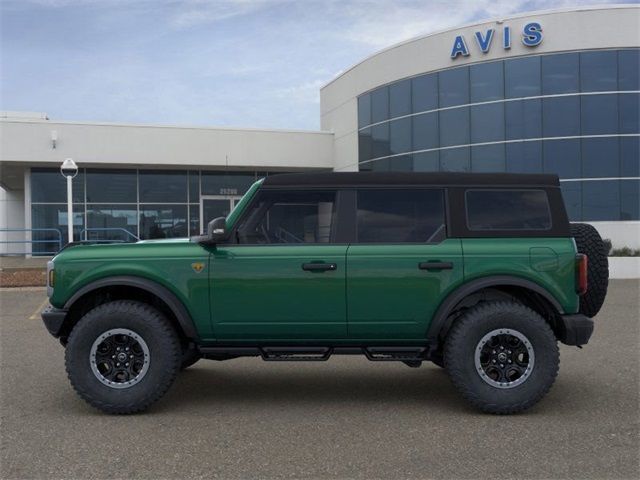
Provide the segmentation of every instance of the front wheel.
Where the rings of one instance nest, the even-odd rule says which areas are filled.
[[[559,352],[555,335],[545,320],[538,314],[520,303],[499,301],[483,303],[471,308],[454,324],[445,341],[444,358],[445,367],[453,383],[467,401],[484,412],[499,414],[517,413],[532,407],[548,392],[555,380],[559,366]]]
[[[66,369],[72,386],[81,397],[91,405],[107,413],[128,414],[144,410],[164,395],[173,382],[180,368],[182,355],[179,339],[171,323],[157,310],[151,306],[137,301],[121,300],[103,304],[86,313],[74,327],[69,337],[65,353]]]

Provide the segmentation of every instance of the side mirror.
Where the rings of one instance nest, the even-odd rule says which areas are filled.
[[[218,243],[223,241],[227,239],[226,221],[226,217],[219,217],[214,219],[208,223],[207,232],[208,241],[213,244]]]

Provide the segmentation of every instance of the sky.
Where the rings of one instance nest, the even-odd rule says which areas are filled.
[[[319,129],[319,89],[335,76],[374,52],[412,37],[484,19],[509,16],[515,13],[590,4],[574,0],[296,0],[0,0],[0,110],[46,112],[52,120],[298,129]]]

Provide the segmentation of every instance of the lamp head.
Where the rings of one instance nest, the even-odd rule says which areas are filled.
[[[78,168],[76,164],[72,158],[65,159],[60,168],[61,173],[64,177],[68,178],[72,178],[76,176],[78,172]]]

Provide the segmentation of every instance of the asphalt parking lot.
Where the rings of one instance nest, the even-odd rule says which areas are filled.
[[[266,363],[254,358],[222,362],[202,361],[180,375],[167,396],[146,413],[134,416],[108,416],[92,409],[77,397],[69,385],[63,367],[63,348],[47,334],[37,313],[45,300],[44,288],[0,290],[1,474],[1,478],[489,478],[639,478],[639,452],[639,292],[639,281],[612,281],[607,303],[599,315],[594,338],[583,350],[562,346],[560,374],[550,394],[528,413],[509,417],[482,415],[468,408],[454,390],[443,371],[429,364],[415,370],[396,363],[373,363],[358,357],[335,357],[324,363]]]

